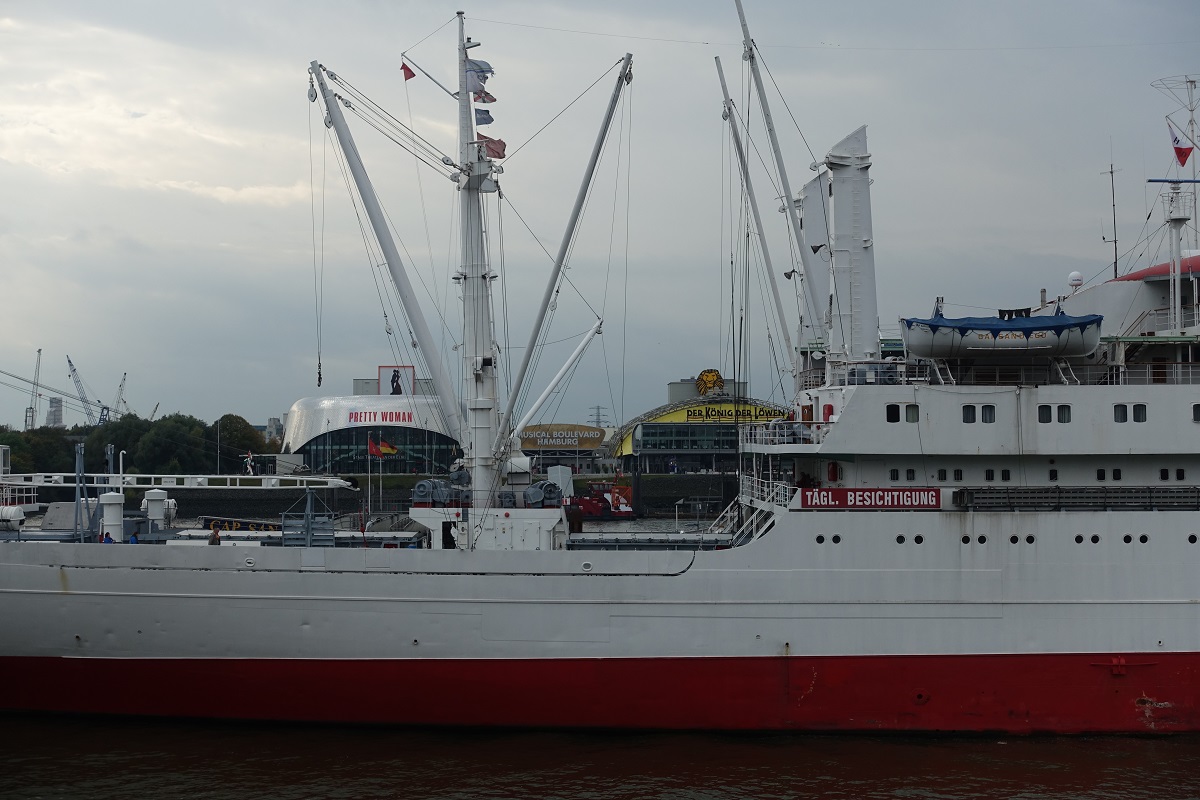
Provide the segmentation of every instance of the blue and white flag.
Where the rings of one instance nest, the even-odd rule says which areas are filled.
[[[477,109],[475,111],[475,125],[485,125],[493,123],[493,118],[489,110],[485,109]]]
[[[486,61],[468,59],[466,66],[467,76],[466,74],[467,91],[471,93],[484,91],[486,81],[494,72],[493,68]]]

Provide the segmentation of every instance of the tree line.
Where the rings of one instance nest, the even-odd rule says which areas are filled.
[[[11,447],[11,468],[13,473],[73,473],[75,469],[75,444],[83,442],[85,473],[106,473],[105,446],[112,443],[116,455],[124,450],[124,472],[134,474],[221,474],[239,472],[246,453],[279,453],[280,443],[277,439],[266,441],[261,433],[240,415],[227,414],[210,424],[191,416],[176,413],[151,421],[129,413],[101,426],[77,426],[70,428],[43,427],[22,432],[0,424],[0,444]]]

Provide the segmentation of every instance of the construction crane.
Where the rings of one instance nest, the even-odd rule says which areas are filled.
[[[130,412],[128,405],[124,400],[124,391],[127,377],[127,373],[123,373],[119,386],[115,400],[111,407],[114,412],[119,416]]]
[[[100,413],[98,419],[92,408],[93,403],[88,397],[81,379],[68,354],[67,357],[70,375],[74,383],[90,425],[103,425],[108,421],[109,413],[109,407],[104,405],[100,406]]]
[[[28,431],[36,427],[37,408],[39,395],[38,394],[42,349],[38,348],[35,366],[35,371],[32,385],[30,405],[26,410],[25,424],[24,429]]]
[[[156,403],[151,413],[148,421],[152,422],[156,415],[160,405],[160,403]]]

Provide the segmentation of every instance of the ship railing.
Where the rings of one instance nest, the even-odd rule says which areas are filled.
[[[718,537],[725,537],[729,547],[735,547],[745,544],[768,530],[773,523],[774,514],[770,507],[760,507],[744,503],[739,499],[726,508],[724,512],[714,521],[709,530],[712,535]]]
[[[1200,487],[1156,487],[1152,486],[1108,487],[971,487],[955,490],[952,496],[952,503],[959,508],[980,511],[1041,510],[1054,511],[1089,510],[1200,510]]]
[[[1089,385],[1139,385],[1162,384],[1187,385],[1200,384],[1200,363],[1155,361],[1150,363],[1071,365],[1071,377],[1066,377],[1060,371],[1060,367],[1052,364],[980,364],[950,367],[954,382],[959,385],[1013,386],[1020,385],[1058,385],[1063,383]],[[1147,343],[1153,343],[1153,338],[1149,338]]]
[[[1161,307],[1145,311],[1128,329],[1124,335],[1129,336],[1163,333],[1170,331],[1179,331],[1170,324],[1170,309],[1166,307]],[[1181,320],[1178,328],[1186,328],[1196,326],[1200,317],[1195,307],[1183,307],[1181,311]]]
[[[759,478],[752,475],[741,475],[741,494],[745,497],[779,506],[788,506],[797,488],[789,483]]]
[[[1200,363],[1155,361],[1150,363],[1142,363],[1118,365],[1075,366],[1075,373],[1082,384],[1115,385],[1151,385],[1155,384],[1176,385],[1192,385],[1200,383]]]
[[[815,444],[822,441],[832,423],[800,422],[788,420],[777,420],[765,423],[752,423],[739,426],[739,438],[742,444],[773,445],[804,444]]]
[[[928,383],[930,376],[930,365],[924,362],[918,363],[908,363],[901,359],[844,362],[831,362],[828,368],[828,383],[834,386],[859,385],[890,385],[914,383]]]
[[[244,489],[316,489],[349,488],[351,484],[339,478],[327,477],[264,475],[196,475],[90,474],[84,476],[83,487],[114,490],[131,489],[172,488],[180,489],[199,488]],[[8,474],[0,477],[0,488],[29,487],[74,486],[76,482],[76,473],[32,473],[28,474]]]
[[[37,487],[32,485],[20,485],[0,484],[0,506],[28,506],[37,504]],[[5,474],[5,478],[11,477]]]

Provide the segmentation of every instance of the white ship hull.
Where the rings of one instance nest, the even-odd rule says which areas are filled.
[[[0,662],[9,708],[405,723],[667,727],[1166,732],[1200,728],[1200,609],[1190,588],[1200,560],[1200,545],[1189,543],[1193,513],[1158,513],[1148,542],[1123,543],[1142,515],[1117,513],[790,512],[780,509],[772,531],[739,549],[694,552],[487,552],[289,548],[185,548],[8,543],[0,551]]]

